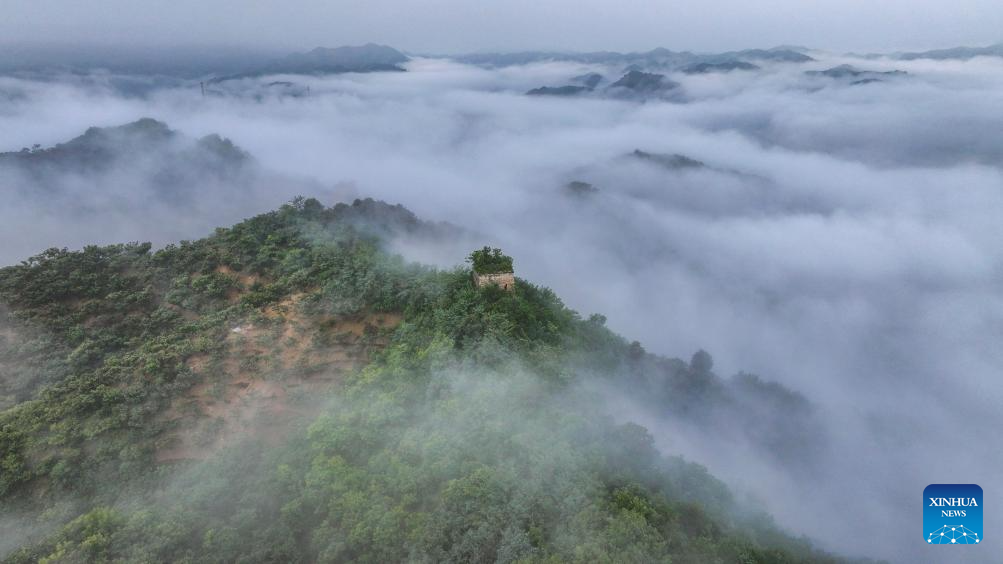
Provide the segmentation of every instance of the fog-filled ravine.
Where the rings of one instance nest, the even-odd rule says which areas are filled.
[[[58,496],[58,474],[110,443],[120,464],[150,456],[159,480],[153,502],[127,487],[118,497],[103,484],[86,491],[105,507],[80,527],[134,527],[141,504],[182,515],[199,490],[225,499],[233,494],[212,476],[247,471],[261,490],[247,505],[267,514],[267,495],[288,495],[281,515],[306,522],[305,500],[327,491],[331,515],[377,506],[427,536],[403,552],[365,552],[345,528],[311,529],[312,559],[476,560],[474,533],[458,534],[463,491],[523,500],[484,521],[504,532],[492,543],[494,559],[600,557],[599,549],[574,544],[591,533],[581,507],[601,482],[620,510],[658,517],[667,541],[652,537],[629,558],[665,552],[698,561],[710,555],[682,542],[668,523],[691,523],[673,502],[697,504],[720,534],[769,542],[783,533],[836,556],[904,562],[933,562],[922,541],[921,493],[931,483],[981,483],[987,504],[1000,505],[1003,347],[1003,56],[990,49],[858,56],[795,48],[739,51],[712,55],[685,52],[480,54],[450,57],[403,53],[374,45],[351,51],[324,50],[188,73],[134,73],[135,69],[12,68],[0,80],[0,263],[24,269],[2,271],[0,406],[9,424],[68,384],[60,378],[89,362],[125,371],[113,353],[153,350],[181,334],[217,342],[161,359],[188,367],[155,400],[176,416],[180,407],[168,398],[202,384],[201,370],[252,374],[233,398],[220,390],[216,408],[188,400],[220,423],[186,422],[172,439],[129,451],[111,422],[84,419],[72,434],[52,415],[32,431],[46,435],[24,467],[47,472],[13,486],[1,519],[0,557],[33,544],[41,557],[57,553],[63,528],[89,501],[75,492],[40,518],[31,504]],[[263,342],[262,327],[278,327],[272,307],[299,308],[301,300],[349,341],[306,340],[341,363],[337,394],[318,400],[327,380],[310,380],[295,393],[270,389],[269,370],[297,379],[289,354],[308,355],[294,344],[314,317],[303,314]],[[369,473],[348,451],[392,465],[443,457],[400,491],[452,477],[420,526],[409,520],[407,503],[354,499],[338,487],[376,491],[396,474],[383,466]],[[465,258],[484,245],[505,250],[527,292],[510,298],[463,288]],[[413,368],[403,351],[422,351],[421,405],[382,398],[391,376]],[[229,450],[237,441],[267,435],[268,424],[247,422],[271,409],[292,429],[253,447],[267,451],[246,462]],[[564,483],[567,504],[545,515],[571,528],[541,526],[530,501]],[[23,261],[52,247],[76,250],[132,241],[153,243],[135,248]],[[649,451],[605,453],[633,424],[647,429]],[[283,209],[301,219],[254,223],[245,242],[233,225],[298,198]],[[144,313],[173,311],[170,331],[129,318],[128,292]],[[346,243],[338,220],[379,241],[370,253]],[[93,295],[76,295],[91,279],[74,274],[121,266]],[[531,476],[498,461],[510,448],[540,464]],[[248,532],[235,526],[198,540],[208,552]],[[103,316],[138,333],[93,340]],[[459,328],[478,337],[463,354],[442,352],[445,333],[462,345]],[[702,465],[725,494],[689,490]],[[648,473],[666,508],[630,489]],[[952,552],[952,562],[990,562],[985,549]],[[378,401],[412,418],[379,423]],[[253,398],[288,395],[306,406],[257,404]],[[392,431],[394,449],[352,426]],[[66,357],[35,359],[45,338]],[[573,322],[554,312],[551,299],[581,313]],[[321,274],[350,271],[369,278],[325,281]],[[326,471],[309,458],[319,452],[340,460]],[[592,456],[624,471],[608,480]],[[116,426],[146,420],[124,408]],[[337,316],[363,315],[366,332]],[[626,558],[609,539],[602,557]],[[235,401],[245,406],[237,415],[215,412]],[[986,530],[1000,528],[993,511],[987,511]],[[88,343],[109,347],[92,358]],[[463,433],[486,420],[484,434]],[[102,468],[88,461],[79,476]]]

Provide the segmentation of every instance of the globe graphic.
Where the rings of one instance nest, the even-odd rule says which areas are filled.
[[[928,534],[927,540],[928,544],[980,544],[979,534],[966,527],[959,525],[946,525]]]

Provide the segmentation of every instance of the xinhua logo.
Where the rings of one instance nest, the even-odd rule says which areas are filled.
[[[980,486],[973,484],[933,484],[926,487],[923,494],[924,500],[923,520],[925,541],[929,544],[978,544],[982,543],[983,523],[983,491]]]

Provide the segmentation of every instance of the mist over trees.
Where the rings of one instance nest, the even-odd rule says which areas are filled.
[[[647,430],[603,415],[602,396],[588,390],[587,382],[617,383],[629,363],[633,377],[669,383],[675,378],[646,370],[666,360],[635,352],[594,317],[584,321],[549,291],[522,280],[514,292],[474,288],[465,268],[443,271],[411,264],[383,250],[385,242],[360,227],[393,213],[393,206],[364,202],[327,208],[308,198],[236,225],[209,238],[152,252],[149,245],[92,246],[78,252],[53,250],[0,271],[0,296],[11,309],[1,356],[6,373],[35,375],[26,381],[4,382],[10,404],[0,419],[4,471],[0,494],[5,511],[35,514],[37,522],[56,527],[51,534],[19,533],[26,542],[7,556],[9,562],[76,560],[309,561],[638,561],[719,559],[767,562],[782,558],[840,562],[781,532],[761,509],[743,505],[701,466],[658,453]],[[245,375],[283,390],[267,397],[237,435],[225,436],[226,420],[239,407],[213,407],[234,400],[197,395],[204,385],[225,387]],[[360,337],[369,358],[359,372],[341,370],[309,355],[345,343],[340,324],[367,319]],[[694,416],[708,407],[703,381],[714,378],[710,356],[701,350],[672,386],[687,395],[680,417]],[[266,330],[253,341],[265,346],[252,357],[233,333],[287,325],[291,317],[305,323],[307,333],[272,342]],[[292,391],[327,373],[329,385],[298,397]],[[208,433],[209,446],[188,442],[215,420],[221,443]],[[511,266],[511,259],[489,248],[472,255]],[[400,318],[399,325],[378,327],[381,316]],[[40,332],[34,337],[21,336],[25,327]],[[277,404],[294,415],[280,417]]]

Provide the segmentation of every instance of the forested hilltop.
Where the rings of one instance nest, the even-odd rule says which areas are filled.
[[[796,393],[747,374],[724,380],[713,373],[710,355],[701,351],[688,362],[654,356],[606,329],[601,314],[582,318],[550,291],[520,278],[512,292],[473,286],[470,269],[439,270],[408,262],[387,250],[391,237],[435,234],[437,226],[420,221],[404,208],[367,200],[326,208],[314,199],[298,199],[278,210],[258,216],[204,238],[152,251],[151,245],[135,243],[71,251],[54,249],[0,271],[0,557],[7,562],[446,562],[692,562],[696,563],[843,562],[778,529],[768,515],[739,501],[702,467],[656,451],[651,434],[639,425],[618,423],[605,400],[611,392],[663,409],[682,425],[717,425],[721,433],[745,433],[782,460],[811,465],[803,454],[818,437],[810,402]]]

